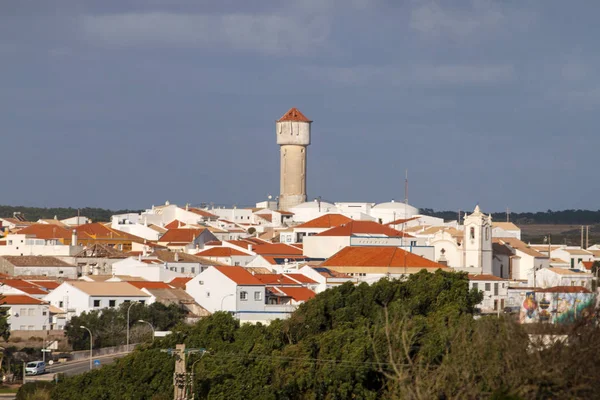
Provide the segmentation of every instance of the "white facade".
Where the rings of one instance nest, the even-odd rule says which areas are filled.
[[[379,222],[385,224],[400,219],[408,219],[420,213],[418,209],[403,202],[396,202],[393,200],[390,202],[377,204],[371,209],[370,216]]]
[[[110,285],[115,284],[128,284],[124,282],[95,282],[91,284],[102,285],[107,289],[102,295],[91,295],[72,285],[68,282],[64,282],[43,299],[52,305],[66,311],[68,320],[74,316],[78,316],[85,312],[107,308],[119,307],[123,302],[138,302],[150,304],[152,300],[151,296],[137,289],[138,295],[121,295],[117,293],[111,293],[110,289]]]
[[[7,296],[5,299],[6,303],[2,306],[8,308],[7,316],[11,331],[18,330],[45,330],[50,328],[51,324],[51,318],[48,304],[43,302],[19,301],[18,299],[26,296]],[[12,298],[16,298],[13,302]]]
[[[508,282],[496,277],[488,275],[483,275],[475,276],[469,275],[470,285],[470,289],[475,289],[482,292],[483,296],[483,300],[478,306],[482,313],[493,313],[502,312],[505,306],[507,306],[508,290]]]
[[[15,256],[72,256],[84,250],[82,246],[74,246],[66,245],[55,239],[40,239],[24,234],[10,234],[4,239],[5,245],[0,246],[0,256],[6,255]]]
[[[535,285],[534,282],[534,277],[532,273],[529,277],[529,285],[539,288],[546,288],[558,286],[581,286],[591,290],[592,286],[593,275],[584,271],[576,270],[570,270],[562,268],[543,268],[535,272]]]
[[[184,277],[194,275],[191,270],[192,266],[196,267],[197,263],[191,263],[189,272],[180,273],[180,266],[178,270],[178,263],[171,263],[151,264],[145,263],[136,258],[131,257],[115,262],[112,266],[112,271],[113,275],[125,275],[144,278],[145,280],[152,281],[157,281],[168,282],[177,277]]]
[[[578,268],[579,264],[582,262],[594,261],[594,257],[593,253],[583,250],[579,247],[565,247],[567,246],[552,250],[551,255],[552,258],[558,258],[568,262],[571,268]]]

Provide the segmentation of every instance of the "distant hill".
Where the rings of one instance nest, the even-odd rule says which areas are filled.
[[[78,209],[69,207],[49,208],[14,206],[0,205],[0,218],[4,218],[13,217],[14,213],[20,213],[26,220],[35,222],[40,219],[51,219],[55,217],[60,220],[76,216],[78,215]],[[139,213],[141,210],[112,210],[100,208],[83,207],[85,208],[79,208],[79,214],[89,218],[94,222],[106,222],[110,221],[112,215],[116,214],[133,213]]]
[[[595,211],[591,210],[577,210],[573,209],[569,210],[556,211],[548,210],[544,212],[524,212],[522,213],[510,212],[510,221],[518,225],[535,224],[573,225],[591,225],[600,224],[600,210]],[[458,216],[458,211],[437,211],[426,208],[419,211],[423,214],[442,218],[445,220],[456,220]],[[506,221],[506,212],[492,213],[492,217],[494,221]],[[464,216],[464,212],[460,216]],[[472,211],[466,211],[469,213]]]

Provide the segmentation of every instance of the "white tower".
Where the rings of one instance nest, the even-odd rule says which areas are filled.
[[[464,222],[464,237],[463,244],[464,266],[467,271],[475,273],[492,274],[492,218],[483,214],[477,204],[473,213],[465,217]]]
[[[306,175],[307,147],[310,143],[310,133],[312,121],[307,118],[296,108],[292,108],[276,122],[277,143],[280,145],[280,163],[281,167],[280,174],[280,186],[279,209],[286,210],[299,204],[306,202]]]

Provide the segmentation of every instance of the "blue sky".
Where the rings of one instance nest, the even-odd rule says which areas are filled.
[[[596,209],[600,188],[596,178],[596,162],[600,136],[597,132],[600,91],[597,17],[600,6],[593,1],[422,1],[362,0],[244,1],[123,0],[102,2],[78,0],[45,2],[40,0],[0,3],[0,95],[3,167],[1,204],[52,206],[146,207],[166,201],[196,204],[202,202],[251,204],[279,191],[279,170],[274,121],[294,105],[314,121],[308,164],[308,195],[336,201],[386,201],[403,198],[404,170],[409,169],[411,205],[439,209],[463,209],[479,203],[485,211],[500,211],[508,207],[515,211],[578,208]]]

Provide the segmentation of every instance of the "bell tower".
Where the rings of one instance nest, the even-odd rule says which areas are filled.
[[[473,213],[465,217],[464,222],[464,237],[463,241],[464,263],[465,270],[475,273],[492,274],[492,218],[482,213],[477,204]]]
[[[307,148],[310,143],[311,121],[296,108],[290,108],[276,123],[276,127],[277,143],[280,147],[280,185],[279,210],[286,210],[307,201],[306,191]]]

